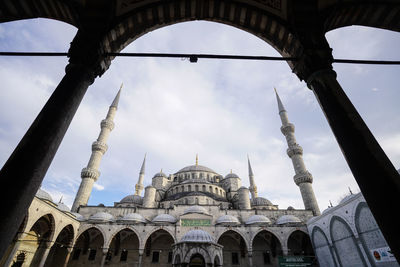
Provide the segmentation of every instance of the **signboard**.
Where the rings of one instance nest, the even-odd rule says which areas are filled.
[[[210,226],[211,224],[211,220],[207,219],[181,219],[181,226]]]
[[[313,263],[315,257],[307,256],[280,256],[279,259],[279,267],[300,267],[315,266]]]
[[[377,262],[385,262],[396,261],[395,257],[394,256],[389,247],[380,247],[382,248],[371,249],[370,251],[376,263]]]

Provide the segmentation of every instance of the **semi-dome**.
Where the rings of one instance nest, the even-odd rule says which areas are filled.
[[[216,224],[233,225],[235,225],[240,224],[239,220],[235,217],[231,215],[225,215],[221,216],[217,219]]]
[[[177,221],[175,217],[171,215],[167,214],[159,214],[161,215],[157,215],[152,221],[154,223],[175,223]]]
[[[240,177],[236,174],[234,173],[230,173],[226,175],[224,179],[234,178],[238,178]]]
[[[262,224],[270,224],[271,222],[269,218],[265,216],[261,215],[253,215],[246,221],[246,225],[250,225],[257,224],[257,225]]]
[[[185,208],[184,214],[195,213],[204,214],[208,214],[205,208],[197,205],[195,205],[190,207],[186,209]]]
[[[75,216],[75,218],[79,221],[85,221],[85,220],[84,216],[78,213],[72,212],[71,214]]]
[[[143,200],[141,196],[137,195],[129,195],[125,197],[119,202],[122,203],[129,203],[138,204],[142,204]]]
[[[276,224],[281,225],[291,223],[301,223],[302,221],[297,217],[293,215],[284,215],[280,217],[279,217],[276,222]]]
[[[207,232],[202,230],[196,230],[198,229],[194,230],[191,230],[186,233],[182,238],[180,242],[203,243],[215,243],[215,242],[212,236]]]
[[[101,222],[109,222],[114,220],[113,214],[112,216],[111,214],[104,212],[99,212],[90,216],[89,219],[90,221]]]
[[[200,165],[192,165],[183,168],[176,173],[176,174],[184,172],[210,172],[215,174],[217,173],[213,170],[207,167]]]
[[[60,201],[57,205],[57,208],[62,211],[65,211],[70,212],[70,208],[68,206],[61,202]]]
[[[271,206],[273,205],[272,202],[265,198],[261,197],[257,197],[252,199],[251,200],[251,205],[254,206]]]
[[[141,215],[137,213],[131,213],[124,215],[120,220],[120,221],[136,223],[146,223],[146,219]]]
[[[49,193],[48,193],[40,188],[39,189],[36,194],[36,197],[41,198],[39,199],[47,200],[51,202],[53,202],[53,200]]]

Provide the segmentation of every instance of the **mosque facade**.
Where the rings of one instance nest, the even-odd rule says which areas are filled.
[[[161,171],[153,176],[151,184],[144,188],[146,156],[141,166],[134,193],[123,198],[112,206],[89,206],[88,202],[94,182],[100,177],[99,167],[102,157],[107,150],[107,140],[114,127],[113,119],[116,114],[121,91],[119,91],[110,107],[106,117],[101,123],[101,131],[98,138],[92,145],[92,154],[87,165],[81,172],[82,181],[71,210],[61,202],[55,204],[50,195],[43,190],[39,190],[13,243],[0,263],[6,266],[66,266],[70,267],[91,266],[260,266],[278,266],[280,258],[290,256],[299,256],[312,259],[314,254],[306,222],[320,213],[312,187],[313,176],[306,169],[302,156],[303,150],[297,143],[294,134],[294,125],[289,122],[287,113],[277,93],[276,94],[282,126],[281,130],[288,143],[287,154],[292,160],[295,173],[294,182],[299,186],[305,209],[281,209],[266,198],[258,195],[254,172],[248,158],[248,170],[249,188],[242,186],[242,178],[232,172],[224,176],[208,167],[200,165],[196,156],[195,164],[183,168],[169,175]]]

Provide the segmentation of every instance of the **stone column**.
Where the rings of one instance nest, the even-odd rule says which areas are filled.
[[[391,203],[400,203],[400,176],[347,96],[336,79],[336,74],[332,69],[332,50],[329,46],[322,29],[311,25],[305,25],[310,28],[299,29],[298,34],[304,46],[298,54],[298,60],[292,63],[292,68],[299,78],[307,82],[307,86],[313,91],[329,124],[345,158],[372,213],[395,257],[400,263],[400,228],[394,219],[386,215],[394,213]]]
[[[109,249],[107,248],[103,248],[102,251],[102,256],[101,263],[100,267],[104,267],[107,255]]]
[[[15,235],[47,171],[81,101],[89,85],[93,83],[95,77],[105,71],[106,66],[102,57],[99,42],[94,44],[93,38],[84,35],[78,31],[69,51],[70,61],[66,68],[66,74],[22,139],[0,171],[0,203],[8,203],[2,207],[2,217],[8,219],[0,221],[0,259]],[[9,199],[10,195],[15,197]]]
[[[68,253],[67,254],[64,262],[63,267],[67,267],[69,260],[71,254],[73,250],[72,248],[67,248]]]
[[[40,262],[37,267],[43,267],[47,259],[47,258],[52,246],[50,246],[50,243],[47,243],[44,251],[41,258]]]
[[[400,261],[400,229],[397,222],[387,215],[393,213],[393,207],[387,203],[400,203],[400,177],[396,170],[360,116],[355,108],[342,89],[336,78],[336,73],[332,70],[323,70],[314,73],[307,81],[309,86],[313,91],[327,119],[339,145],[369,207],[385,238],[395,255],[397,260]]]
[[[253,266],[252,252],[250,249],[248,252],[248,262],[249,266]]]
[[[143,258],[144,249],[139,249],[139,254],[138,263],[138,267],[141,267],[142,266],[142,262]]]
[[[16,240],[14,244],[14,246],[11,251],[8,255],[7,259],[5,261],[4,266],[6,267],[10,266],[15,255],[18,250],[21,243],[20,239],[21,240],[22,240],[26,237],[26,233],[18,233],[17,236]]]

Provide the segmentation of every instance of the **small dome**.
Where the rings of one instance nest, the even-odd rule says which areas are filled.
[[[261,197],[257,197],[252,199],[251,200],[251,205],[254,206],[271,206],[273,205],[272,202],[265,198]]]
[[[135,195],[129,195],[125,197],[119,202],[122,203],[129,203],[138,204],[142,204],[143,200],[141,196]]]
[[[200,165],[192,165],[190,166],[184,167],[183,169],[179,170],[176,174],[183,172],[209,172],[217,174],[213,170],[207,167]]]
[[[99,212],[90,216],[89,219],[90,221],[101,222],[109,222],[114,220],[114,218],[111,214],[104,212]]]
[[[84,216],[78,213],[73,213],[75,212],[72,213],[78,221],[85,221],[85,220]]]
[[[137,223],[146,223],[146,222],[145,218],[141,215],[137,213],[130,213],[125,215],[119,220],[121,221]]]
[[[233,225],[235,225],[240,224],[239,220],[235,217],[231,215],[225,215],[221,216],[217,219],[216,224]]]
[[[39,189],[36,194],[36,197],[41,198],[39,199],[47,200],[51,202],[53,202],[52,198],[49,193],[48,193],[40,188]]]
[[[214,239],[213,238],[208,232],[201,230],[190,230],[183,236],[180,242],[184,242],[203,243],[215,243]]]
[[[243,186],[242,186],[237,190],[241,191],[239,190],[249,190],[247,187]]]
[[[208,214],[205,208],[202,207],[197,205],[195,205],[190,207],[186,209],[185,208],[184,214],[192,213],[207,214]]]
[[[344,203],[357,196],[359,194],[350,194],[346,196],[338,203],[340,204]]]
[[[70,212],[70,208],[66,205],[63,203],[59,202],[57,205],[57,208],[62,211],[65,211]]]
[[[286,209],[289,210],[295,210],[294,207],[290,206]]]
[[[167,175],[161,171],[161,172],[156,173],[153,177],[153,178],[158,177],[162,177],[167,178]]]
[[[261,215],[253,215],[246,221],[246,225],[259,224],[269,224],[271,223],[270,219],[265,216]]]
[[[154,223],[176,223],[176,218],[171,215],[167,214],[159,214],[161,215],[157,215],[152,221]]]
[[[290,223],[302,223],[302,221],[297,217],[293,215],[284,215],[280,217],[279,217],[277,221],[276,220],[276,224],[280,225]]]
[[[226,175],[224,179],[233,178],[238,178],[240,177],[236,174],[234,173],[230,173]]]
[[[322,214],[324,214],[330,210],[332,208],[330,207],[326,208],[326,209],[322,211]]]

